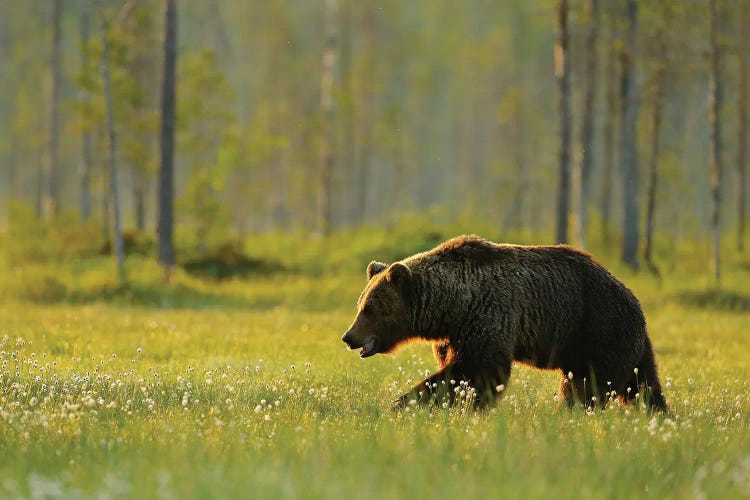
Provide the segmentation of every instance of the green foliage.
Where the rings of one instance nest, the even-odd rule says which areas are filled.
[[[154,142],[147,139],[156,135],[157,115],[155,104],[155,89],[157,81],[154,74],[156,55],[151,44],[155,42],[153,19],[153,5],[149,2],[123,5],[121,10],[113,8],[104,12],[95,12],[93,27],[88,43],[81,49],[87,53],[88,65],[81,66],[74,80],[80,95],[70,103],[71,109],[79,114],[79,119],[73,123],[74,131],[87,130],[91,132],[104,129],[105,114],[104,107],[103,83],[100,71],[100,63],[102,56],[102,36],[107,36],[110,49],[110,62],[115,122],[126,165],[147,172],[153,172],[155,167]]]
[[[220,68],[215,54],[210,49],[197,52],[182,54],[179,60],[178,71],[177,123],[179,156],[188,164],[190,173],[186,184],[177,204],[178,213],[183,221],[194,228],[197,245],[204,249],[210,243],[227,237],[229,213],[220,196],[225,189],[228,177],[239,163],[238,136],[233,126],[234,118],[230,108],[234,97]]]
[[[676,297],[679,302],[689,307],[700,309],[715,310],[721,310],[741,312],[750,312],[750,295],[733,291],[714,289],[713,290],[687,291],[682,292]]]
[[[154,256],[156,253],[156,242],[152,234],[135,230],[123,231],[123,245],[125,255]],[[112,255],[111,241],[108,239],[101,247],[99,254],[105,256]]]
[[[247,278],[253,275],[278,273],[284,269],[278,262],[249,257],[243,253],[240,244],[230,242],[222,245],[214,251],[206,252],[185,261],[182,265],[187,273],[205,277],[223,280],[234,277]]]
[[[73,214],[63,213],[50,222],[39,220],[31,209],[25,205],[15,203],[10,206],[8,231],[2,236],[4,256],[11,265],[20,265],[37,262],[59,262],[72,258],[91,257],[98,254],[104,239],[100,229],[94,220],[82,225]]]

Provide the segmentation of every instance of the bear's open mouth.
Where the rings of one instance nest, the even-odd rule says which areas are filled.
[[[369,339],[361,349],[360,352],[360,357],[365,358],[375,354],[376,348],[376,340],[374,337]]]

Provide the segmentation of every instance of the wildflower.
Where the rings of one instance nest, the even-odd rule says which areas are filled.
[[[503,392],[505,388],[504,384],[499,384],[501,385],[496,386],[496,392],[501,393],[499,392]]]
[[[139,346],[136,350],[137,354],[141,354],[142,352],[142,348],[140,347]]]
[[[567,375],[568,380],[572,380],[574,376],[572,371],[569,371]]]
[[[633,369],[634,374],[637,375],[638,375],[639,371],[637,367]]]

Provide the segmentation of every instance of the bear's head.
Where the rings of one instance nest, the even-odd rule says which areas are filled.
[[[357,314],[352,324],[341,339],[352,349],[360,349],[360,357],[365,358],[377,353],[386,353],[391,351],[399,344],[412,336],[411,306],[412,272],[406,264],[398,262],[391,265],[373,261],[367,267],[368,282],[357,303]]]

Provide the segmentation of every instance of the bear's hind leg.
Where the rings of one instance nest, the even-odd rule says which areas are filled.
[[[593,393],[592,388],[588,381],[581,377],[577,377],[569,378],[567,374],[572,372],[572,370],[563,370],[563,374],[560,385],[559,396],[562,400],[569,408],[573,408],[577,403],[582,404],[588,407],[592,402],[591,398]]]
[[[623,398],[625,402],[634,399],[637,392],[643,399],[650,409],[666,412],[668,408],[658,377],[656,364],[650,339],[646,338],[643,354],[637,365],[637,373],[633,372],[628,383]],[[627,387],[631,388],[630,392],[627,392]]]

